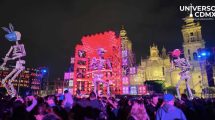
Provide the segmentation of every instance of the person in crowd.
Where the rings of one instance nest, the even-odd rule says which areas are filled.
[[[126,95],[125,97],[121,98],[119,102],[118,101],[119,107],[117,118],[120,120],[126,120],[127,119],[131,109],[132,105],[131,100],[130,101]]]
[[[128,116],[128,120],[150,120],[146,111],[144,104],[142,100],[134,100],[133,103],[130,113],[129,118]]]
[[[96,94],[93,92],[91,92],[89,96],[90,103],[89,101],[90,107],[95,108],[102,111],[104,110],[102,103],[98,100]]]
[[[118,110],[119,110],[118,103],[115,99],[116,98],[110,97],[109,97],[107,101],[106,110],[108,115],[108,119],[111,120],[117,120]]]
[[[48,103],[47,113],[50,113],[55,114],[55,115],[60,117],[60,118],[64,120],[68,120],[68,115],[66,109],[65,109],[60,105],[55,104],[57,103],[57,97],[53,95],[51,95],[47,97],[46,100],[47,105]],[[68,100],[67,101],[68,103]]]
[[[158,102],[159,96],[155,94],[153,95],[152,95],[150,99],[148,104],[146,106],[147,113],[148,113],[151,120],[155,120],[156,111],[158,110],[159,106]]]
[[[106,96],[101,96],[99,99],[94,92],[90,93],[89,98],[85,98],[73,99],[72,95],[66,91],[61,99],[56,97],[60,95],[48,95],[45,97],[41,97],[30,94],[25,95],[23,98],[19,96],[18,97],[10,98],[10,96],[4,95],[0,95],[0,120],[127,120],[147,120],[151,119],[162,120],[178,120],[176,119],[184,120],[188,119],[203,120],[213,120],[215,116],[215,99],[213,98],[208,99],[204,98],[195,98],[191,100],[187,99],[186,95],[182,95],[182,100],[175,99],[173,95],[169,94],[165,94],[163,97],[163,104],[159,107],[158,107],[161,101],[158,98],[158,96],[154,95],[152,97],[144,96],[139,97],[133,96],[116,96],[112,97]],[[146,105],[147,111],[145,108]]]
[[[96,109],[100,111],[99,116],[100,117],[98,118],[107,119],[107,115],[105,106],[102,105],[104,104],[100,103],[102,102],[98,100],[97,97],[96,93],[95,93],[92,91],[89,96],[89,100],[91,100],[89,102],[89,106],[94,109]]]
[[[163,107],[160,107],[156,113],[156,120],[186,120],[186,118],[183,112],[178,108],[174,106],[174,96],[171,94],[165,94],[163,98],[164,102],[165,103],[161,106]]]
[[[73,104],[73,100],[72,95],[67,91],[69,90],[65,90],[64,93],[64,99],[62,103],[62,107],[67,110],[67,112],[71,111],[69,110],[72,109]]]
[[[29,118],[28,113],[30,111],[27,111],[24,103],[20,100],[17,100],[13,102],[12,109],[12,114],[11,119],[14,120],[20,120],[18,119],[22,118],[22,120],[28,120],[28,116]]]
[[[55,114],[51,113],[47,114],[41,119],[44,120],[63,120]]]
[[[44,103],[42,103],[38,105],[36,111],[35,115],[34,116],[36,120],[42,120],[43,117],[47,114],[46,109],[46,104]]]
[[[175,106],[181,109],[184,113],[187,118],[187,119],[191,119],[195,117],[195,111],[192,101],[188,99],[187,95],[186,94],[182,94],[181,96],[181,100],[177,102],[174,103],[176,103]]]

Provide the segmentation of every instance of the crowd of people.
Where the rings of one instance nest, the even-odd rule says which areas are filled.
[[[0,95],[0,120],[188,120],[211,120],[215,118],[215,103],[214,99],[205,99],[195,98],[192,100],[188,100],[186,94],[182,95],[182,100],[178,100],[171,94],[165,94],[161,96],[156,94],[148,96],[114,96],[110,97],[102,96],[98,97],[94,92],[91,92],[88,98],[83,98],[72,96],[67,90],[61,95],[50,95],[42,97],[35,95],[29,95],[23,98],[19,97],[9,98],[11,97]]]

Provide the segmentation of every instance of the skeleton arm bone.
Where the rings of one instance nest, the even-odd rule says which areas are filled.
[[[9,56],[13,49],[13,47],[11,47],[5,57],[9,57]]]
[[[10,61],[9,55],[10,57],[10,53],[13,51],[13,47],[11,47],[6,55],[3,59],[4,61],[0,67],[4,67],[6,64],[9,59]]]
[[[95,57],[93,58],[92,59],[90,63],[90,68],[91,70],[96,69],[97,66],[95,66],[96,62],[96,58]]]
[[[175,70],[176,68],[174,64],[174,63],[173,59],[171,62],[171,66],[170,70],[171,72]]]
[[[113,69],[112,68],[111,64],[109,60],[107,60],[107,64],[109,69]]]
[[[189,60],[185,59],[187,63],[187,67],[191,68],[191,64],[190,64]]]

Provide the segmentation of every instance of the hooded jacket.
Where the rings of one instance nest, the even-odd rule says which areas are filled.
[[[174,106],[168,104],[164,104],[160,109],[159,108],[156,114],[156,120],[186,120],[186,118],[183,112],[178,108]]]

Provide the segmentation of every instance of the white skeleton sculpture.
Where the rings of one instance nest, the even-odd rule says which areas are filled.
[[[110,61],[108,59],[104,59],[104,55],[106,51],[107,50],[102,49],[104,48],[99,48],[97,52],[98,52],[98,56],[100,57],[96,58],[95,57],[91,60],[90,65],[90,67],[92,75],[94,87],[94,92],[97,93],[97,83],[101,83],[100,82],[106,85],[107,87],[107,94],[110,95],[110,90],[109,85],[111,81],[110,80],[108,81],[103,80],[104,72],[108,72],[109,71],[111,72],[111,68],[112,69]],[[106,69],[105,70],[106,64],[109,70]]]
[[[9,34],[7,34],[5,36],[6,39],[12,42],[16,42],[16,44],[12,46],[6,55],[3,59],[4,61],[0,67],[2,69],[4,69],[6,64],[8,60],[15,60],[16,62],[15,68],[3,79],[2,80],[2,84],[6,89],[8,93],[11,97],[15,97],[17,93],[12,83],[12,81],[16,79],[16,77],[26,68],[23,65],[25,64],[25,60],[20,59],[25,56],[26,56],[26,54],[25,49],[23,44],[19,44],[18,42],[21,38],[21,33],[17,31],[14,31],[14,26],[13,28],[12,24],[9,24],[9,29],[5,27],[3,27],[1,28]]]
[[[171,67],[171,71],[173,71],[176,67],[180,69],[182,71],[178,74],[180,75],[180,79],[176,85],[176,91],[179,99],[181,100],[181,96],[179,90],[179,88],[181,81],[185,80],[186,85],[190,99],[193,99],[193,95],[189,85],[189,81],[191,77],[190,74],[191,65],[190,64],[188,60],[184,58],[180,58],[181,52],[179,49],[176,49],[172,52],[172,56],[177,59],[171,61],[172,65]]]

